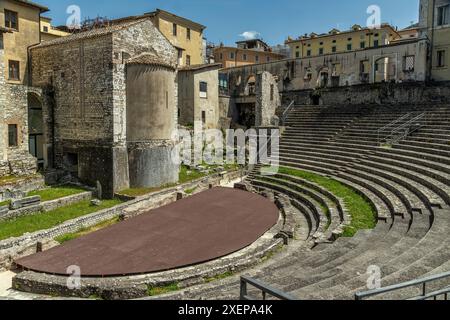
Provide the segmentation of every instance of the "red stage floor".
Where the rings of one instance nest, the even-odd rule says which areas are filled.
[[[17,260],[16,264],[24,269],[51,274],[67,275],[67,267],[75,265],[80,267],[82,276],[94,277],[131,275],[158,272],[197,264],[225,256],[249,246],[276,224],[279,216],[277,207],[270,201],[258,195],[239,190],[226,188],[215,188],[163,207],[150,211],[137,217],[85,236],[44,252]]]

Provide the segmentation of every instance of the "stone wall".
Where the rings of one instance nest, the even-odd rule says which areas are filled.
[[[231,95],[235,97],[245,96],[248,89],[248,82],[260,73],[266,71],[278,78],[279,92],[301,90],[309,90],[324,87],[328,88],[342,86],[349,86],[375,82],[380,79],[380,75],[375,70],[375,63],[385,57],[390,59],[390,82],[425,81],[426,74],[427,40],[415,40],[391,45],[352,52],[331,54],[308,58],[282,60],[269,63],[224,69],[220,72],[228,75]],[[405,60],[406,56],[414,56],[414,71],[405,71]],[[363,62],[367,70],[362,69]]]
[[[274,117],[277,109],[281,106],[280,96],[279,94],[277,81],[275,79],[269,72],[263,72],[258,74],[256,78],[256,94],[255,115],[256,121],[255,126],[259,127],[264,126],[276,125]]]
[[[28,87],[22,85],[8,84],[5,80],[7,70],[4,63],[3,55],[4,53],[2,35],[0,32],[0,120],[0,177],[9,175],[24,176],[31,175],[36,173],[37,165],[36,159],[29,154],[28,147]],[[17,125],[17,146],[9,146],[8,137],[8,125]]]
[[[310,105],[316,103],[323,105],[375,104],[447,104],[450,100],[450,83],[405,83],[399,84],[382,83],[378,84],[363,85],[335,88],[329,88],[317,90],[309,90],[291,91],[283,92],[282,97],[283,105],[287,105],[293,100],[300,105]]]

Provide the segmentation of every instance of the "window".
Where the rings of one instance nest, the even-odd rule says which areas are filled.
[[[223,60],[223,53],[220,53],[219,57],[220,55],[220,58],[218,59]]]
[[[311,55],[311,50],[307,50],[307,56],[310,57]]]
[[[49,32],[49,30],[48,26],[44,26],[43,29],[44,32]]]
[[[9,60],[9,79],[12,80],[20,80],[20,62],[18,61]]]
[[[337,41],[338,40],[333,40],[332,43],[336,43]]]
[[[363,49],[365,49],[365,43],[363,40],[360,44],[360,48]]]
[[[296,53],[296,58],[300,58],[300,53],[298,50]]]
[[[8,124],[8,141],[9,147],[14,147],[18,145],[18,135],[17,124]]]
[[[191,65],[191,57],[192,56],[188,55],[186,57],[186,65],[189,66]]]
[[[319,55],[323,55],[324,53],[324,49],[323,48],[319,48]]]
[[[445,54],[446,54],[445,50],[440,50],[438,51],[437,52],[437,67],[445,67]]]
[[[320,45],[323,45],[325,43],[321,42],[320,41]]]
[[[13,29],[18,30],[18,14],[19,13],[4,9],[5,21],[5,27]]]
[[[272,83],[270,86],[270,101],[273,101],[274,99],[274,86]]]
[[[203,81],[199,83],[200,97],[203,98],[207,98],[208,86],[207,82],[203,82]]]
[[[247,61],[247,54],[243,54],[243,60],[246,61]]]
[[[332,47],[332,52],[335,53],[337,52],[337,47],[335,46]]]
[[[234,52],[230,52],[230,59],[235,59],[235,55]]]
[[[270,57],[268,56],[266,60],[268,61],[266,62],[270,62]]]
[[[348,38],[348,41],[352,41],[352,38]]]
[[[410,72],[414,71],[415,61],[415,56],[405,56],[404,59],[404,71],[409,72]]]
[[[174,23],[173,26],[173,36],[177,36],[177,24]]]
[[[352,44],[347,44],[347,50],[350,51],[352,50]]]
[[[374,40],[374,47],[378,47],[379,45],[379,40]]]
[[[450,23],[450,19],[449,21],[450,15],[450,5],[444,5],[446,6],[441,6],[437,8],[438,12],[437,13],[437,25],[440,26],[446,25]]]
[[[191,40],[191,29],[189,28],[187,28],[187,32],[186,35],[188,40]]]
[[[202,121],[204,125],[206,122],[206,111],[202,111]]]

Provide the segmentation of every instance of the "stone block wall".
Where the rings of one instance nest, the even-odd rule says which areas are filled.
[[[28,145],[28,87],[21,85],[9,84],[5,82],[6,72],[3,56],[4,53],[2,36],[0,33],[0,127],[0,177],[9,175],[24,176],[31,175],[36,173],[37,165],[37,160],[29,154]],[[8,125],[17,124],[17,146],[9,147],[8,136]]]
[[[274,124],[273,120],[277,109],[281,106],[280,94],[279,94],[277,81],[275,79],[269,72],[263,72],[258,74],[256,78],[256,94],[255,115],[256,121],[255,125],[258,127],[263,126],[270,126]]]
[[[53,163],[56,168],[77,174],[81,181],[93,186],[100,182],[105,197],[111,197],[116,192],[129,187],[129,174],[126,132],[126,64],[127,60],[143,53],[152,53],[164,59],[167,63],[176,64],[177,51],[170,43],[153,25],[149,19],[138,21],[110,29],[96,30],[92,33],[73,35],[61,41],[46,42],[31,49],[32,83],[44,90],[43,105],[46,146],[45,152],[49,158],[54,157]],[[173,115],[176,117],[176,107]],[[176,88],[172,94],[176,95]]]

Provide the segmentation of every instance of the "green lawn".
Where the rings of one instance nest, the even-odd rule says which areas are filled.
[[[115,224],[119,222],[119,218],[117,217],[112,219],[111,219],[98,224],[88,228],[83,228],[73,233],[69,233],[55,238],[55,241],[59,242],[61,244],[76,239],[80,237],[99,230],[110,226]]]
[[[11,200],[7,200],[7,201],[0,202],[0,207],[5,206],[9,206],[11,202]]]
[[[49,201],[69,196],[81,193],[87,191],[84,189],[79,187],[73,186],[62,186],[60,187],[52,187],[40,190],[33,191],[28,193],[27,196],[40,196],[42,202]]]
[[[59,208],[55,210],[43,213],[19,217],[8,221],[0,222],[0,240],[8,239],[8,238],[21,236],[26,233],[31,233],[36,231],[48,229],[56,226],[66,221],[93,213],[104,209],[113,207],[123,202],[117,198],[112,200],[106,200],[102,201],[100,206],[95,206],[91,205],[89,200],[84,201],[64,207]]]
[[[333,179],[309,172],[290,168],[280,167],[279,173],[299,177],[319,185],[326,189],[343,200],[348,211],[352,219],[351,224],[345,228],[343,236],[346,237],[351,237],[355,235],[358,230],[373,229],[376,225],[376,212],[372,205],[368,200],[351,188]]]

